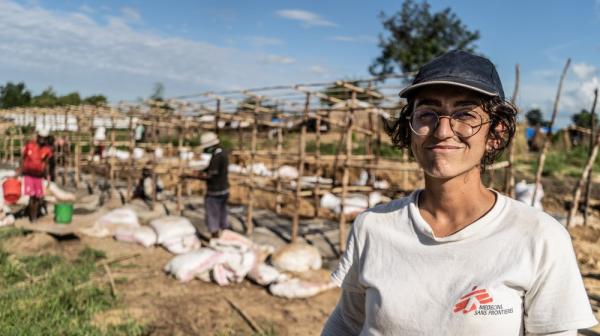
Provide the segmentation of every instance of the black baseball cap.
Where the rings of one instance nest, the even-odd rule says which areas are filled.
[[[489,96],[497,96],[504,101],[505,97],[501,81],[494,65],[489,59],[461,50],[452,50],[438,57],[421,67],[411,85],[400,91],[399,95],[404,98],[411,96],[417,88],[435,84],[442,84],[459,86],[476,91]]]

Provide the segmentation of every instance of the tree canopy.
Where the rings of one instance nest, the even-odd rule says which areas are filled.
[[[544,119],[543,115],[540,109],[536,108],[529,110],[525,115],[526,118],[529,126],[535,127],[539,126],[541,127],[545,127],[549,126],[550,121]]]
[[[460,49],[473,52],[476,47],[473,43],[481,37],[477,30],[472,31],[467,28],[450,8],[437,12],[431,12],[431,6],[427,1],[419,2],[412,0],[404,0],[401,9],[393,15],[388,17],[385,13],[381,12],[380,16],[386,35],[380,33],[379,44],[382,53],[377,57],[369,68],[371,75],[380,76],[398,73],[405,73],[415,71],[424,64],[443,53],[455,49]]]
[[[0,86],[0,108],[6,108],[30,106],[37,107],[47,107],[88,104],[93,105],[103,105],[107,103],[107,98],[103,95],[94,95],[82,98],[78,92],[72,92],[59,97],[52,87],[46,88],[43,92],[38,95],[34,96],[31,93],[26,87],[25,83],[21,82],[15,84],[7,81],[6,85]]]
[[[592,123],[592,114],[588,111],[586,109],[582,109],[580,113],[575,114],[571,116],[572,122],[577,126],[591,129]],[[594,120],[596,125],[598,125],[598,119],[596,114],[594,114]]]

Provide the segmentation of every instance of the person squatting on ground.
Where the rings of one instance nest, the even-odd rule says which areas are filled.
[[[185,177],[197,178],[205,180],[207,188],[204,201],[205,211],[205,221],[212,237],[219,237],[222,231],[229,228],[227,217],[227,203],[229,196],[228,169],[228,153],[220,144],[220,142],[216,134],[212,132],[207,132],[202,134],[200,144],[201,147],[205,153],[211,154],[211,158],[207,168],[197,174]]]
[[[368,210],[357,217],[349,234],[346,250],[332,278],[342,287],[341,298],[322,330],[324,335],[577,335],[577,329],[591,327],[597,323],[590,306],[578,267],[569,234],[565,228],[549,215],[485,187],[480,179],[485,166],[491,164],[509,144],[515,132],[516,108],[505,101],[501,81],[494,66],[488,59],[462,51],[451,51],[422,66],[411,85],[399,93],[408,102],[388,131],[395,146],[409,148],[424,172],[425,189],[414,191],[408,196]]]
[[[48,161],[53,155],[51,148],[47,144],[47,138],[49,135],[49,131],[45,129],[41,129],[37,134],[34,140],[30,141],[24,146],[21,165],[21,172],[23,176],[24,190],[24,195],[29,196],[28,211],[28,217],[31,222],[35,221],[40,214],[41,210],[45,208],[43,197],[44,197],[44,189],[43,184],[44,178],[49,178],[49,168]]]

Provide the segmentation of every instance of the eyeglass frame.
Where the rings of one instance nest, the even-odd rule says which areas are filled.
[[[473,129],[477,127],[479,128],[472,134],[468,136],[462,136],[456,133],[456,132],[452,126],[452,120],[459,122],[461,122],[451,117],[455,114],[462,111],[458,111],[454,112],[449,115],[441,115],[438,113],[433,112],[436,116],[437,119],[435,125],[431,130],[431,131],[426,134],[420,134],[416,132],[413,128],[412,121],[413,116],[415,115],[415,110],[409,116],[405,116],[408,121],[409,127],[414,134],[421,136],[427,136],[433,134],[439,126],[441,118],[448,118],[449,120],[450,129],[452,130],[453,134],[461,138],[466,139],[471,137],[477,134],[481,129],[484,124],[492,123],[493,118],[491,116],[487,121],[483,121],[478,126],[473,126],[463,123],[467,126],[471,127]],[[477,112],[476,114],[483,120],[483,116]]]

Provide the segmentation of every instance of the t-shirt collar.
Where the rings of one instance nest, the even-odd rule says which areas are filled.
[[[412,219],[412,224],[417,234],[426,236],[438,243],[457,241],[466,239],[479,233],[483,230],[491,227],[495,218],[498,219],[506,203],[505,197],[493,189],[488,189],[496,194],[496,200],[491,210],[482,217],[464,228],[446,237],[437,237],[435,236],[431,227],[424,219],[421,215],[418,206],[419,193],[423,190],[419,189],[412,192],[410,198],[409,213]]]

